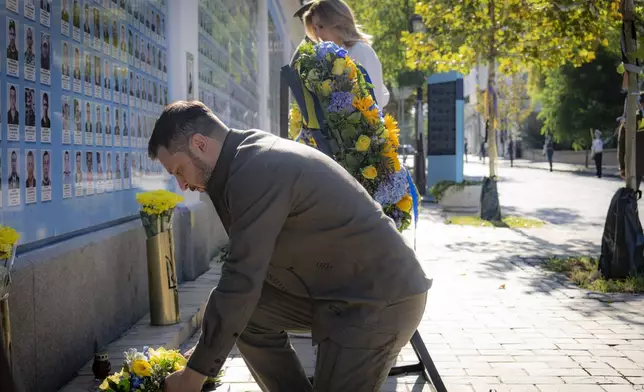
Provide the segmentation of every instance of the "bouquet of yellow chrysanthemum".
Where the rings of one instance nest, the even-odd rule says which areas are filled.
[[[398,229],[402,231],[409,227],[412,221],[412,211],[418,217],[419,195],[408,171],[401,167],[397,152],[399,145],[399,127],[392,116],[383,114],[373,97],[373,87],[364,68],[349,57],[346,50],[331,42],[324,42],[316,45],[306,44],[299,48],[293,71],[297,73],[298,83],[291,82],[290,86],[298,103],[291,108],[289,130],[292,139],[327,152],[362,184],[369,193],[382,207],[386,215],[393,219]],[[318,136],[318,130],[306,128],[313,115],[319,124],[323,137]],[[302,85],[312,97],[313,106],[298,107],[306,102]]]
[[[155,350],[151,348],[144,347],[142,353],[132,348],[125,353],[126,358],[120,371],[109,376],[103,381],[99,387],[100,391],[113,392],[162,392],[164,379],[173,372],[184,369],[187,363],[187,359],[177,350],[168,350],[161,348]],[[205,384],[211,388],[216,387],[220,382],[219,377],[215,378],[208,378]]]
[[[175,193],[164,190],[156,190],[136,194],[136,201],[141,205],[140,216],[148,238],[152,237],[171,228],[174,209],[178,203],[183,202],[183,197]]]

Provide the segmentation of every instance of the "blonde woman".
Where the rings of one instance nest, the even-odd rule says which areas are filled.
[[[362,65],[367,72],[374,87],[374,94],[378,104],[381,108],[387,105],[389,98],[389,93],[383,81],[382,65],[376,53],[370,45],[370,37],[362,32],[356,23],[353,11],[343,0],[317,0],[311,5],[303,17],[307,36],[315,42],[331,41],[348,50],[348,56]]]

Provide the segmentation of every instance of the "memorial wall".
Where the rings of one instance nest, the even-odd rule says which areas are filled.
[[[70,234],[125,217],[136,215],[138,210],[134,195],[138,188],[154,182],[156,188],[165,186],[160,165],[151,161],[146,154],[147,142],[157,116],[167,102],[167,53],[165,43],[165,4],[161,1],[87,0],[83,1],[5,0],[1,24],[6,34],[0,38],[0,45],[6,48],[0,79],[0,106],[6,114],[0,117],[0,174],[2,223],[13,227],[21,233],[21,245]]]

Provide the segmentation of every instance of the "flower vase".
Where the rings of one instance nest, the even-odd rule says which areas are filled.
[[[0,260],[0,309],[1,319],[2,337],[4,344],[6,358],[7,358],[10,364],[12,364],[12,343],[10,317],[9,306],[9,298],[11,283],[11,275],[10,271],[15,259],[15,253],[16,247],[14,246],[10,253],[9,257]]]
[[[146,240],[149,294],[150,316],[152,325],[159,326],[177,324],[180,320],[178,286],[174,253],[174,246],[172,229],[168,229],[157,233]]]

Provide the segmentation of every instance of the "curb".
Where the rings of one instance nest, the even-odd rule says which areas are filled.
[[[581,167],[573,169],[565,169],[557,168],[555,165],[553,168],[553,172],[567,173],[584,174],[590,176],[595,176],[595,171],[591,169],[587,169]],[[529,163],[517,163],[515,160],[514,167],[530,169],[537,170],[549,171],[549,168],[534,166]],[[602,173],[602,178],[620,178],[619,174],[611,171],[606,172]]]
[[[107,346],[106,348],[112,368],[111,373],[119,370],[122,362],[125,358],[124,352],[131,348],[141,350],[143,346],[158,347],[162,346],[168,349],[177,349],[200,329],[206,304],[211,290],[215,287],[221,276],[221,264],[217,263],[218,257],[215,257],[210,263],[210,269],[193,281],[182,283],[179,288],[179,297],[181,320],[178,324],[167,326],[151,326],[149,313],[140,320],[121,336]],[[59,392],[93,392],[97,390],[99,383],[95,380],[91,369],[93,362],[93,357],[81,368],[70,382],[59,390]]]

